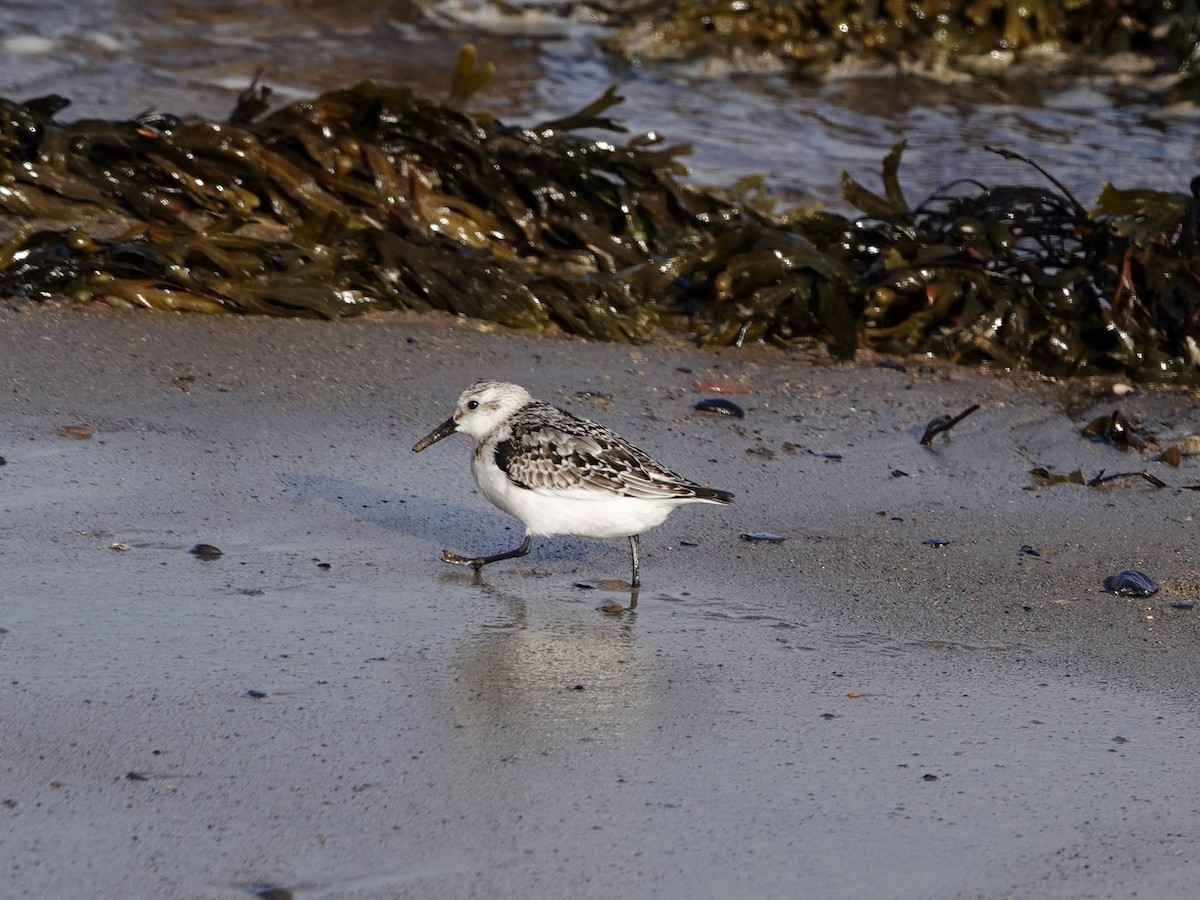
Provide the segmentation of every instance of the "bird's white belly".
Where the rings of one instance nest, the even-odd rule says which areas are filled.
[[[624,537],[641,533],[662,523],[680,501],[673,499],[646,499],[604,494],[593,490],[580,490],[569,492],[540,492],[515,485],[493,461],[489,452],[474,459],[473,474],[482,492],[493,504],[521,521],[529,533],[539,536],[565,534],[599,538]]]

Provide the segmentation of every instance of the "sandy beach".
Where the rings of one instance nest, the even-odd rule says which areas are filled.
[[[1178,468],[1080,436],[1081,426],[1116,407],[1166,443],[1199,431],[1195,391],[1141,390],[1114,396],[1110,384],[988,375],[924,359],[832,365],[812,353],[606,345],[516,333],[448,318],[395,314],[339,323],[32,306],[0,312],[0,656],[5,671],[0,696],[0,896],[18,898],[612,898],[1190,898],[1200,877],[1195,841],[1200,716],[1195,701],[1200,590],[1200,458],[1186,455]],[[687,477],[737,494],[733,506],[684,508],[644,538],[638,608],[608,582],[629,577],[626,542],[539,538],[529,556],[472,572],[440,563],[441,549],[495,553],[520,543],[520,525],[489,506],[471,481],[469,439],[456,435],[416,455],[410,446],[449,414],[461,389],[479,377],[518,381],[538,396],[613,428]],[[1034,483],[1030,469],[1149,472],[1167,487],[1132,477],[1101,486]],[[1124,568],[1149,572],[1162,586],[1150,599],[1103,593],[1103,578]],[[918,441],[928,420],[979,403],[980,409],[926,449]],[[741,420],[694,411],[716,384],[746,412]],[[188,553],[201,542],[220,548],[216,560]]]

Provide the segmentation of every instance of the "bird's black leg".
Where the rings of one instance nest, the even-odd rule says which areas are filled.
[[[498,561],[524,556],[529,553],[532,545],[532,534],[527,533],[523,542],[519,547],[513,550],[489,556],[469,558],[449,550],[443,550],[442,559],[445,562],[459,565],[470,566],[478,573],[484,565]]]
[[[639,564],[639,554],[640,546],[639,535],[635,534],[629,536],[629,540],[632,558],[632,573],[631,588],[636,589],[640,587]]]

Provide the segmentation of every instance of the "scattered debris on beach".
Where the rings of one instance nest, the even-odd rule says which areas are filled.
[[[741,406],[725,398],[706,398],[696,403],[693,407],[696,411],[741,419],[745,419],[745,412]]]
[[[787,538],[778,534],[766,532],[752,532],[750,533],[742,533],[740,536],[742,540],[753,543],[763,543],[776,544],[781,543]]]
[[[1148,444],[1148,437],[1140,433],[1118,408],[1110,414],[1095,418],[1082,429],[1083,436],[1099,441],[1105,442],[1123,450],[1131,448],[1140,451],[1145,450]]]
[[[1085,479],[1081,470],[1077,469],[1064,473],[1053,472],[1045,467],[1035,467],[1029,471],[1038,486],[1047,486],[1059,484],[1085,484]]]
[[[1104,469],[1086,483],[1090,487],[1098,487],[1118,480],[1135,479],[1143,479],[1158,488],[1167,487],[1166,483],[1146,470],[1106,474]]]
[[[953,427],[980,408],[980,404],[972,404],[956,416],[942,415],[934,418],[928,423],[920,440],[921,446],[930,447],[934,437],[938,434],[948,434]]]
[[[1103,584],[1105,591],[1122,596],[1139,597],[1148,597],[1158,592],[1159,584],[1150,576],[1143,572],[1135,570],[1123,570],[1105,578]]]

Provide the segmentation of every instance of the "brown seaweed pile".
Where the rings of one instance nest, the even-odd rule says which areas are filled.
[[[463,52],[447,103],[367,82],[270,112],[268,88],[250,87],[225,122],[190,122],[153,113],[131,121],[57,121],[65,99],[0,100],[0,226],[0,297],[57,297],[163,309],[338,317],[376,308],[442,310],[525,328],[557,328],[594,339],[646,341],[669,332],[720,345],[819,337],[841,358],[867,346],[891,353],[920,352],[1060,375],[1118,371],[1143,380],[1200,383],[1200,198],[1164,192],[1106,189],[1090,210],[1029,161],[1014,162],[1014,171],[1034,171],[1036,184],[989,186],[963,179],[911,207],[899,184],[902,143],[883,162],[881,194],[844,175],[843,197],[865,215],[856,220],[826,212],[773,214],[767,201],[692,188],[678,181],[681,147],[661,147],[648,137],[613,140],[625,130],[607,114],[620,99],[613,89],[574,115],[522,129],[460,107],[488,72]]]
[[[900,189],[896,172],[903,147],[900,143],[884,162],[884,196],[874,195],[844,175],[845,197],[869,215],[856,225],[881,251],[865,277],[864,336],[878,349],[931,352],[953,359],[988,359],[1010,368],[1030,367],[1053,374],[1071,375],[1101,371],[1124,371],[1142,380],[1196,383],[1200,373],[1200,258],[1197,254],[1197,223],[1200,216],[1200,177],[1192,181],[1193,196],[1145,190],[1123,191],[1107,185],[1090,211],[1054,179],[1038,169],[1050,184],[986,186],[968,180],[946,187],[910,211]]]
[[[1106,188],[1091,211],[1040,169],[1048,184],[988,186],[967,179],[944,188],[914,208],[906,200],[898,177],[903,142],[883,161],[883,194],[872,192],[844,174],[843,198],[866,215],[854,220],[824,212],[770,221],[749,215],[727,225],[711,243],[644,267],[630,276],[637,293],[671,300],[661,312],[665,322],[694,332],[701,340],[726,344],[758,339],[782,344],[803,335],[823,334],[835,354],[845,357],[866,346],[888,353],[930,353],[953,360],[1065,375],[1120,371],[1144,381],[1200,383],[1200,255],[1196,252],[1200,196]]]
[[[851,59],[930,70],[968,66],[984,58],[993,66],[998,55],[1012,55],[1036,46],[1050,45],[1094,57],[1117,53],[1134,53],[1153,60],[1161,72],[1189,69],[1196,50],[1200,8],[1193,0],[1165,3],[1154,0],[1111,0],[1101,3],[1079,0],[908,0],[901,2],[864,3],[860,0],[807,0],[801,3],[772,0],[671,0],[661,3],[616,3],[629,14],[619,30],[603,42],[611,52],[641,63],[715,58],[760,64],[764,58],[776,60],[800,76],[820,75],[829,65]]]
[[[448,104],[417,97],[411,90],[363,83],[267,114],[269,89],[251,86],[225,122],[189,122],[154,113],[132,121],[55,121],[66,100],[51,96],[21,103],[0,99],[0,208],[14,219],[38,220],[17,228],[0,247],[0,295],[41,298],[56,295],[160,308],[336,317],[370,308],[440,309],[527,328],[558,327],[605,340],[644,340],[654,323],[654,310],[631,295],[617,272],[704,236],[730,209],[704,194],[679,187],[678,148],[660,148],[644,137],[621,144],[576,136],[579,129],[624,131],[604,113],[621,99],[612,90],[573,116],[520,130],[455,107],[484,76],[469,50],[463,53]]]

